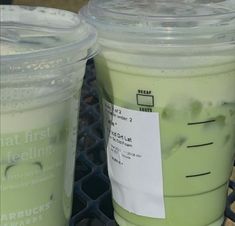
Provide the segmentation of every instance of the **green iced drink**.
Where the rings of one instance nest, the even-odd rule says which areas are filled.
[[[43,106],[39,108],[29,109],[21,111],[1,113],[1,213],[1,225],[33,225],[37,226],[48,225],[67,225],[71,212],[72,190],[76,140],[77,122],[77,113],[78,95],[61,102]]]
[[[98,29],[101,52],[95,59],[98,83],[103,116],[105,137],[107,149],[108,170],[112,188],[115,220],[122,226],[221,226],[225,207],[228,184],[234,158],[235,134],[235,28],[235,6],[233,2],[228,0],[216,1],[181,0],[177,1],[154,1],[148,0],[142,1],[92,0],[82,11],[82,15]]]
[[[224,211],[226,199],[227,183],[231,172],[234,154],[235,136],[235,94],[234,90],[235,78],[235,58],[227,59],[229,64],[217,66],[224,59],[215,59],[214,65],[217,65],[216,69],[222,72],[216,75],[213,66],[200,71],[189,68],[184,72],[191,75],[196,74],[192,77],[179,77],[180,71],[176,70],[166,70],[162,72],[152,69],[139,67],[137,61],[135,67],[130,67],[126,64],[117,64],[111,55],[96,57],[96,65],[101,96],[115,105],[135,110],[157,111],[160,115],[160,123],[164,189],[164,198],[167,218],[162,220],[138,216],[130,213],[122,208],[114,201],[114,205],[117,219],[121,222],[125,221],[119,225],[134,225],[149,226],[162,225],[203,226],[208,225],[222,217]],[[145,107],[150,105],[148,97],[137,105],[136,95],[140,95],[139,90],[150,91],[157,103],[155,107]],[[129,55],[124,59],[120,57],[124,61],[133,58]],[[126,90],[126,84],[129,84]]]
[[[93,47],[96,37],[96,32],[88,25],[81,21],[77,15],[69,12],[53,9],[12,6],[1,6],[1,36],[0,113],[0,226],[68,226],[72,208],[74,168],[75,160],[80,91],[82,85],[86,61],[94,51]]]

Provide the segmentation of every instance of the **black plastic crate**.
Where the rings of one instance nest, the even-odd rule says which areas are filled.
[[[75,172],[74,197],[73,206],[73,216],[71,222],[71,226],[116,226],[114,219],[111,198],[111,192],[106,163],[106,155],[104,145],[104,141],[101,123],[99,103],[96,85],[95,72],[93,61],[88,61],[87,68],[82,90],[79,123],[79,129],[77,145],[77,154]]]

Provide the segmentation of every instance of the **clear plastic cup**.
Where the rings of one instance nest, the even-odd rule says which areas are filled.
[[[73,13],[61,10],[47,8],[18,6],[1,6],[1,31],[0,36],[1,42],[0,57],[1,63],[0,86],[0,136],[1,140],[0,153],[1,168],[0,185],[0,210],[1,226],[23,225],[38,226],[64,226],[68,224],[71,213],[73,186],[74,167],[76,148],[77,122],[78,117],[80,94],[87,59],[95,54],[96,31]]]
[[[95,58],[99,88],[104,119],[104,128],[106,139],[109,177],[111,181],[116,222],[121,226],[217,226],[222,224],[228,185],[234,159],[235,141],[235,8],[233,0],[181,0],[176,1],[132,0],[91,0],[89,4],[81,10],[81,15],[98,29],[101,51]]]

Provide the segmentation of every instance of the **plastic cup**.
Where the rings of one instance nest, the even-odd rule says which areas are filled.
[[[0,208],[1,226],[17,226],[21,225],[36,226],[68,226],[71,213],[75,156],[76,150],[77,121],[78,117],[80,93],[87,59],[95,54],[96,31],[82,20],[75,14],[61,10],[47,8],[19,6],[0,6],[1,16],[1,55],[0,96],[1,100],[0,111],[0,132],[1,144],[0,149],[1,172],[0,181]]]
[[[234,1],[199,1],[194,0],[170,1],[159,1],[91,0],[89,4],[81,10],[81,15],[98,29],[101,51],[95,58],[100,96],[102,103],[103,118],[106,141],[109,176],[111,180],[115,218],[120,226],[218,226],[222,225],[229,179],[234,158],[235,132],[235,10]]]

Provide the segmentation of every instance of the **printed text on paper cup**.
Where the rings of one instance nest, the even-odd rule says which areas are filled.
[[[150,217],[165,218],[165,211],[163,193],[162,162],[161,157],[160,134],[159,117],[158,113],[150,113],[131,110],[114,105],[103,99],[104,124],[106,145],[107,147],[108,169],[112,186],[113,198],[118,204],[127,210],[138,215]]]

